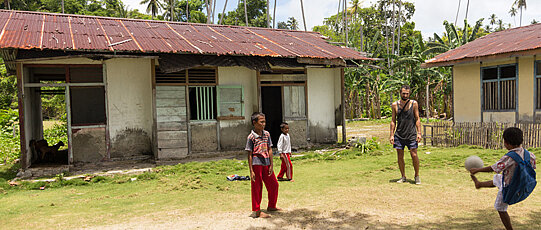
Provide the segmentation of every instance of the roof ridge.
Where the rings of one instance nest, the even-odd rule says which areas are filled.
[[[229,25],[210,24],[202,23],[183,22],[175,21],[169,21],[155,20],[141,19],[125,18],[111,17],[90,15],[68,14],[48,12],[35,11],[31,11],[11,10],[0,9],[0,12],[12,12],[33,14],[44,15],[62,16],[81,17],[86,18],[107,19],[122,20],[143,22],[166,23],[178,24],[203,26],[220,27],[244,28],[264,29],[265,30],[280,31],[295,32],[317,34],[321,33],[314,31],[309,31],[293,30],[270,28],[249,26]]]

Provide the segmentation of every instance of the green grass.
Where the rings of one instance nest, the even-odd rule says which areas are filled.
[[[279,205],[288,210],[281,216],[293,227],[303,223],[297,222],[300,217],[312,222],[309,216],[338,211],[345,213],[343,221],[358,221],[370,226],[383,226],[387,228],[469,228],[486,229],[500,226],[499,219],[492,207],[496,189],[475,190],[468,174],[463,167],[464,159],[471,155],[478,155],[487,163],[493,163],[506,152],[481,149],[477,147],[465,146],[453,148],[420,147],[422,185],[398,184],[391,182],[399,177],[395,151],[388,144],[384,146],[367,154],[361,154],[357,149],[323,153],[307,152],[301,157],[293,158],[295,182],[280,182]],[[73,228],[116,224],[132,219],[156,218],[167,222],[172,215],[206,215],[210,209],[218,213],[250,213],[250,183],[246,181],[227,182],[226,176],[232,174],[249,175],[245,160],[222,160],[215,162],[195,162],[170,166],[159,166],[151,172],[133,176],[95,177],[89,182],[79,180],[31,183],[26,182],[16,187],[10,187],[6,181],[14,176],[12,170],[18,166],[0,166],[0,226],[22,229],[36,228]],[[541,214],[541,196],[538,188],[526,201],[509,209],[513,222],[517,229],[540,228],[541,220],[535,216]],[[410,157],[406,156],[406,171],[409,178],[413,177]],[[320,228],[328,228],[326,219],[314,221]],[[491,174],[486,173],[479,176],[480,180],[490,180]],[[275,158],[275,172],[279,171],[279,159]],[[413,211],[426,217],[411,216]],[[395,218],[404,222],[397,225]],[[301,213],[308,216],[296,216]],[[38,189],[45,185],[45,190]],[[262,205],[266,205],[265,197]]]

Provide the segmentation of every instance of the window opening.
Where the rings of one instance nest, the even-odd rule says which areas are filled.
[[[482,95],[483,111],[499,111],[512,110],[516,109],[516,79],[517,73],[516,64],[508,65],[492,67],[482,68]]]

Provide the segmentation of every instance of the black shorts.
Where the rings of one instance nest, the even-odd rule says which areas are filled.
[[[410,151],[412,149],[416,149],[418,148],[418,144],[417,141],[412,141],[398,138],[397,136],[394,136],[394,141],[393,148],[398,149],[405,149],[406,145]]]

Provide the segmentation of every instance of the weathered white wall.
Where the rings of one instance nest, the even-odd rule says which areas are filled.
[[[246,138],[251,128],[251,122],[250,117],[253,112],[258,111],[257,80],[257,75],[256,71],[243,67],[218,67],[218,85],[242,85],[244,92],[244,119],[240,120],[219,120],[220,132],[220,143],[221,149],[229,150],[234,149],[243,149],[246,142]]]
[[[309,127],[310,137],[312,142],[332,142],[336,141],[335,114],[335,78],[339,77],[339,72],[337,69],[319,68],[307,68],[308,108]]]
[[[108,115],[108,120],[111,142],[111,157],[120,157],[134,155],[138,155],[144,153],[151,153],[151,143],[153,118],[152,107],[151,59],[138,58],[113,58],[104,62],[106,70],[107,85]]]

